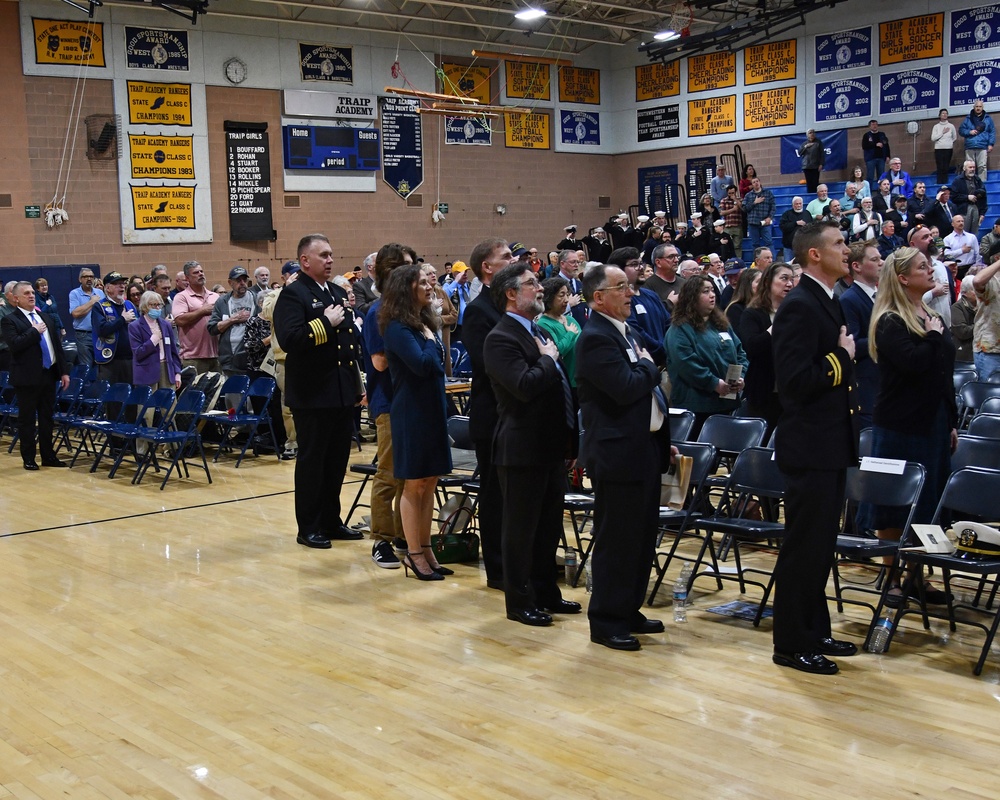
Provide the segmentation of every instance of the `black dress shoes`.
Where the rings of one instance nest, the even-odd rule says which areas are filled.
[[[631,634],[653,634],[662,633],[666,630],[662,620],[645,619],[640,623],[632,626],[630,630]]]
[[[814,674],[834,674],[838,672],[838,667],[835,662],[828,660],[820,652],[786,653],[782,653],[775,651],[772,657],[773,663],[783,666]]]
[[[62,468],[69,467],[67,463],[57,458],[53,458],[51,459],[43,459],[41,463],[43,467],[49,467]]]
[[[23,464],[24,469],[30,471],[38,471],[40,468],[38,464],[34,461],[24,461]]]
[[[816,650],[819,653],[826,656],[833,656],[846,657],[855,655],[858,651],[857,647],[854,643],[830,638],[823,638],[817,643]]]
[[[486,581],[486,587],[497,590],[504,591],[504,581],[501,579],[489,579],[489,577]]]
[[[551,625],[553,621],[550,615],[538,609],[516,609],[507,611],[507,619],[531,626],[547,626]]]
[[[296,542],[307,547],[319,549],[327,549],[331,548],[331,543],[325,534],[318,532],[314,532],[307,534],[298,534]]]
[[[580,603],[561,599],[553,604],[544,604],[544,610],[550,613],[567,614],[576,614],[581,613],[582,607]]]
[[[323,533],[322,536],[328,540],[359,540],[364,538],[364,532],[353,530],[344,525],[341,525],[332,531]]]
[[[640,643],[635,637],[627,634],[600,635],[591,633],[591,641],[595,643],[600,644],[611,649],[625,651],[636,651],[641,649]]]

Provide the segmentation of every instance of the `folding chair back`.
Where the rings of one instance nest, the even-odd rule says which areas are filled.
[[[727,415],[717,414],[707,418],[696,440],[700,443],[709,443],[715,446],[720,456],[734,457],[748,448],[761,446],[764,438],[767,425],[764,419],[753,417],[735,417]]]
[[[469,431],[469,416],[453,415],[447,419],[447,428],[448,434],[452,440],[452,447],[464,450],[474,450],[475,446],[471,438]]]
[[[990,397],[982,401],[984,402],[980,405],[979,414],[989,414],[1000,415],[1000,397]]]
[[[669,420],[671,439],[673,443],[687,442],[689,438],[695,422],[695,416],[694,412],[687,410],[670,410]]]
[[[199,466],[205,470],[209,484],[213,483],[210,472],[204,453],[198,428],[200,413],[206,401],[204,393],[199,390],[189,388],[177,399],[169,423],[154,433],[145,457],[140,463],[132,482],[139,484],[150,466],[158,463],[155,454],[155,446],[166,445],[171,449],[171,462],[159,487],[162,491],[175,467],[179,472],[183,467],[185,478],[189,476],[187,457],[197,455],[201,461]]]
[[[962,387],[968,382],[977,380],[977,372],[975,368],[971,366],[955,366],[953,373],[953,384],[956,395],[960,393]]]
[[[984,401],[990,398],[1000,398],[1000,384],[981,381],[969,381],[962,386],[959,392],[960,408],[960,415],[959,428],[965,428],[968,422],[979,410]]]
[[[859,458],[863,458],[871,456],[872,450],[873,431],[871,427],[867,427],[860,431],[859,444],[859,451],[858,449]]]
[[[967,432],[971,436],[981,437],[995,439],[1000,439],[1000,414],[990,414],[981,412],[970,420]]]

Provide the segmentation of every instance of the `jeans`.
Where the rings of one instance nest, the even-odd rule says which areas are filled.
[[[984,382],[989,381],[991,377],[1000,373],[1000,353],[985,353],[978,350],[974,352],[974,362],[978,375],[978,380]]]
[[[772,244],[771,225],[763,225],[750,223],[748,226],[748,233],[753,248],[755,249],[760,246],[770,247]]]
[[[77,363],[91,367],[94,363],[94,346],[91,330],[85,330],[74,329],[74,332],[77,344]]]
[[[885,170],[885,158],[875,158],[877,159],[867,160],[865,162],[867,170],[867,177],[873,196],[878,190],[878,180]]]

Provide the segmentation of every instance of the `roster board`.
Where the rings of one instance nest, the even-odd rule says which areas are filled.
[[[550,68],[548,64],[526,61],[519,61],[505,60],[506,91],[508,98],[547,100],[551,100],[550,73]]]
[[[797,70],[797,41],[793,39],[767,43],[744,48],[744,85],[750,85],[796,79]]]
[[[421,185],[424,179],[422,145],[422,128],[418,100],[408,98],[389,96],[381,99],[382,179],[403,199]]]
[[[744,130],[748,131],[783,126],[794,126],[796,122],[796,86],[773,89],[743,94]]]
[[[943,53],[944,29],[944,13],[938,13],[895,20],[879,24],[879,45],[880,65],[892,64],[922,59],[941,57]]]
[[[273,227],[269,150],[269,139],[266,123],[239,122],[225,121],[230,231],[230,238],[234,241],[275,241],[276,233]]]
[[[711,136],[736,132],[736,95],[726,95],[717,97],[692,100],[688,100],[688,136],[692,138],[696,137]]]
[[[680,94],[680,63],[678,59],[666,65],[660,62],[635,66],[636,95],[636,102],[676,96]]]

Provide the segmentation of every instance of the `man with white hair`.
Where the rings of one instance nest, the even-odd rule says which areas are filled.
[[[952,306],[951,312],[952,316],[951,333],[956,347],[955,362],[971,363],[974,359],[973,347],[974,335],[974,324],[977,308],[977,302],[973,276],[967,275],[961,282],[960,294],[959,298]]]
[[[963,163],[963,170],[950,185],[952,200],[957,210],[965,219],[965,230],[973,235],[977,235],[982,217],[988,211],[987,194],[984,183],[977,174],[975,161],[968,160]]]
[[[270,274],[269,269],[265,266],[261,265],[256,268],[253,274],[253,284],[249,287],[249,291],[253,293],[255,299],[259,292],[269,290]]]
[[[810,201],[806,209],[811,217],[811,221],[820,221],[826,213],[826,209],[830,201],[827,184],[819,184],[817,187],[817,197]]]
[[[728,175],[726,165],[720,162],[716,169],[716,175],[712,180],[710,184],[710,192],[713,198],[714,204],[719,207],[722,201],[727,195],[728,187],[735,185],[732,176]]]
[[[779,220],[779,227],[782,233],[782,241],[785,253],[785,260],[789,262],[794,261],[793,242],[795,235],[799,230],[813,221],[812,212],[804,208],[804,199],[800,196],[794,196],[792,200],[792,207],[784,212]],[[826,186],[822,184],[818,189],[826,191]]]
[[[885,172],[880,176],[879,181],[885,180],[889,180],[892,194],[902,195],[908,198],[913,192],[913,184],[909,174],[902,170],[901,158],[893,157],[889,161],[889,165]]]
[[[959,275],[963,277],[970,267],[978,261],[980,251],[978,238],[965,229],[965,217],[961,214],[957,214],[952,218],[953,232],[944,237],[944,257],[949,260],[953,260],[957,265]]]
[[[14,290],[17,284],[17,280],[10,280],[4,287],[3,294],[0,298],[0,321],[5,316],[13,312],[16,308]],[[9,371],[11,363],[11,356],[9,348],[5,340],[0,336],[0,370]]]
[[[374,285],[374,272],[377,253],[372,253],[365,257],[362,266],[363,277],[356,281],[353,288],[357,304],[356,308],[358,316],[363,319],[373,303],[380,297]]]

